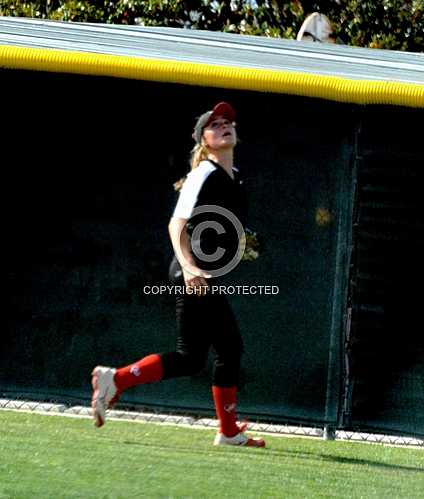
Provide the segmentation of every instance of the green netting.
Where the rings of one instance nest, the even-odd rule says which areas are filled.
[[[424,346],[421,323],[421,296],[420,287],[424,277],[423,255],[424,251],[424,224],[422,206],[423,164],[420,127],[421,111],[387,108],[365,111],[358,135],[358,193],[353,281],[353,318],[350,345],[352,404],[351,422],[354,426],[398,433],[407,432],[413,435],[424,435]]]
[[[257,262],[241,264],[234,275],[237,285],[271,285],[279,287],[278,295],[230,296],[245,342],[239,412],[258,419],[341,425],[343,354],[351,221],[353,146],[356,118],[350,106],[310,99],[224,90],[64,75],[5,72],[1,76],[4,94],[8,96],[6,142],[14,160],[7,183],[8,221],[6,237],[10,291],[9,324],[1,353],[0,384],[9,391],[37,391],[56,396],[90,396],[90,372],[95,364],[124,365],[146,354],[175,348],[174,296],[143,295],[142,286],[167,283],[167,268],[172,255],[166,227],[176,199],[172,184],[187,172],[193,118],[219,100],[230,100],[238,111],[240,144],[237,150],[237,162],[244,171],[250,202],[249,226],[260,234],[265,249]],[[210,362],[198,376],[140,387],[126,393],[122,401],[146,406],[212,414]]]

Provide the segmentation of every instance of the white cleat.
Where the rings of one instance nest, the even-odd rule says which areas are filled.
[[[250,438],[243,433],[241,430],[239,433],[232,437],[227,437],[222,433],[218,433],[215,438],[214,443],[215,446],[222,445],[244,446],[253,447],[265,447],[265,441],[262,439],[258,439]]]
[[[92,385],[93,389],[92,400],[93,417],[95,426],[100,427],[104,425],[106,417],[106,411],[113,403],[113,399],[116,399],[117,393],[117,388],[114,381],[114,376],[117,369],[101,366],[94,367],[92,374]]]

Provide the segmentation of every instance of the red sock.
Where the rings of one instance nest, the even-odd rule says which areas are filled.
[[[220,430],[225,436],[230,437],[234,436],[240,431],[236,423],[237,419],[236,413],[236,409],[237,387],[223,387],[213,386],[212,390],[216,413],[218,419],[220,424]]]
[[[162,380],[163,375],[163,371],[161,357],[156,354],[151,354],[132,364],[121,368],[116,371],[114,378],[115,383],[119,392],[123,391],[131,387],[141,384],[151,383]]]

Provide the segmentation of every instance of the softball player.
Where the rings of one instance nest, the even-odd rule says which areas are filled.
[[[205,365],[209,349],[213,348],[215,355],[212,384],[212,393],[219,426],[219,430],[214,441],[214,445],[237,445],[265,447],[265,440],[250,438],[244,434],[246,425],[238,425],[236,413],[237,388],[243,344],[234,314],[224,294],[211,292],[220,281],[220,275],[228,273],[238,261],[234,256],[239,253],[240,232],[246,224],[247,204],[239,172],[233,165],[233,154],[237,139],[235,128],[235,111],[229,103],[221,102],[212,109],[201,115],[195,126],[193,136],[196,144],[192,152],[191,169],[182,187],[179,198],[169,224],[169,232],[175,255],[170,267],[170,278],[172,283],[179,286],[186,292],[176,294],[176,313],[178,333],[176,351],[149,355],[134,363],[118,369],[98,365],[92,372],[92,406],[95,425],[99,427],[105,423],[106,410],[114,405],[123,391],[133,386],[198,373]]]

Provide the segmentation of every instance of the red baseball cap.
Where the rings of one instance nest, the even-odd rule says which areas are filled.
[[[219,116],[227,119],[231,122],[235,122],[236,114],[234,108],[230,104],[226,102],[220,102],[211,110],[201,115],[198,119],[196,124],[194,128],[193,137],[196,143],[200,144],[202,136],[203,130],[212,120]]]

